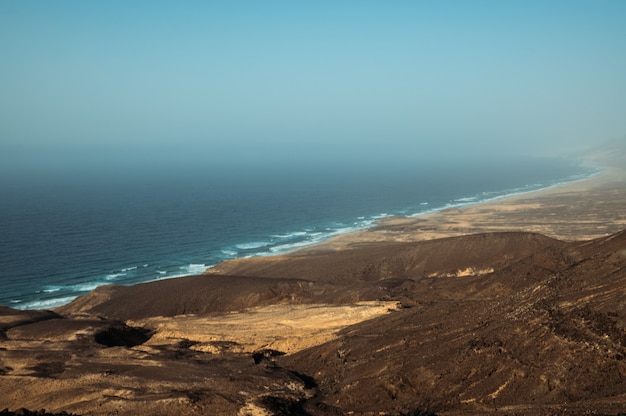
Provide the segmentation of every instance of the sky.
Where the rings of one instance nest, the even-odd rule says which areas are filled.
[[[506,154],[556,155],[574,153],[594,143],[626,136],[626,1],[532,1],[227,1],[20,1],[0,0],[0,165],[9,170],[76,168],[100,164],[111,167],[201,164],[216,165],[336,163],[389,164],[450,157],[495,157]]]

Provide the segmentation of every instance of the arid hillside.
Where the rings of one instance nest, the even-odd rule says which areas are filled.
[[[229,261],[202,275],[125,287],[105,286],[53,312],[0,309],[0,408],[23,408],[97,415],[111,414],[368,415],[471,414],[544,415],[617,414],[626,410],[626,231],[586,242],[563,242],[537,234],[516,232],[479,234],[417,242],[356,245],[341,251],[312,251],[284,256]]]

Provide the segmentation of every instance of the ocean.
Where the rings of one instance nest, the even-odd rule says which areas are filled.
[[[113,284],[127,285],[200,273],[219,262],[229,259],[280,254],[321,242],[337,235],[370,227],[379,219],[392,215],[413,216],[453,207],[458,207],[548,187],[593,175],[598,171],[573,160],[519,157],[486,162],[422,163],[394,167],[362,166],[358,168],[342,166],[247,168],[213,168],[209,166],[165,167],[158,169],[130,169],[26,175],[22,177],[3,177],[0,181],[0,304],[19,309],[41,309],[59,306],[102,285]]]

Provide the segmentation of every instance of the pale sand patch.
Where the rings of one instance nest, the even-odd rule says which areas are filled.
[[[426,276],[429,278],[452,277],[459,277],[480,276],[488,274],[495,272],[493,271],[495,270],[491,267],[483,269],[478,269],[471,267],[469,267],[464,269],[460,269],[455,272],[451,273],[433,273]]]
[[[237,416],[272,416],[272,413],[265,409],[253,403],[253,399],[254,400],[258,399],[255,397],[248,402],[245,406],[240,409]]]
[[[186,315],[171,317],[154,317],[139,321],[128,322],[128,324],[153,328],[156,332],[152,338],[142,346],[135,348],[146,348],[188,340],[195,344],[189,348],[199,351],[214,353],[228,352],[241,353],[250,353],[265,349],[270,349],[288,353],[292,353],[333,340],[339,330],[348,326],[386,314],[398,308],[397,302],[370,301],[347,305],[327,305],[315,304],[293,305],[284,304],[260,307],[238,312],[207,316]]]

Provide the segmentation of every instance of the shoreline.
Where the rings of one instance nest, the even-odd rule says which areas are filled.
[[[488,207],[547,193],[554,193],[580,183],[593,183],[619,169],[595,161],[583,160],[581,164],[595,170],[580,179],[574,176],[538,189],[526,190],[522,188],[512,189],[506,194],[488,197],[483,200],[475,200],[481,196],[467,197],[451,200],[443,206],[422,212],[407,214],[403,216],[397,215],[377,214],[363,220],[361,225],[367,222],[364,227],[356,226],[343,233],[338,233],[320,241],[289,243],[297,246],[289,250],[263,253],[223,260],[195,273],[199,274],[206,273],[223,262],[244,260],[251,258],[264,258],[306,254],[312,252],[341,249],[357,244],[416,241],[481,232],[488,232],[494,230],[476,229],[465,227],[461,230],[452,230],[452,226],[448,225],[448,230],[444,230],[436,224],[438,221],[449,222],[449,214],[456,212],[470,213],[480,207]],[[83,294],[79,294],[74,297],[66,296],[62,303],[55,299],[44,301],[37,301],[37,306],[18,307],[24,310],[43,309],[54,309],[67,304]],[[166,280],[194,275],[195,274],[178,274],[132,283],[132,285],[161,280]],[[420,226],[425,220],[429,223],[424,226]]]
[[[626,206],[626,169],[603,158],[598,161],[584,160],[584,163],[599,170],[588,177],[569,181],[526,192],[505,195],[465,205],[447,207],[430,212],[405,216],[392,216],[380,219],[372,227],[335,236],[328,240],[283,254],[288,256],[347,249],[352,246],[396,242],[411,242],[490,232],[519,231],[534,232],[565,241],[588,240],[605,236],[626,229],[626,214],[622,207]]]

